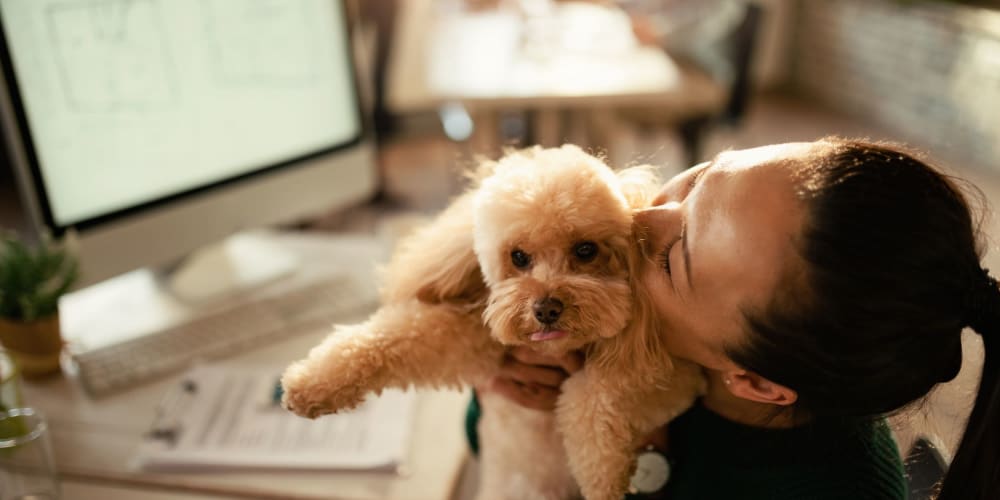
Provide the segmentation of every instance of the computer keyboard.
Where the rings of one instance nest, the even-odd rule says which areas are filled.
[[[198,360],[220,357],[290,337],[299,333],[314,332],[346,317],[374,307],[376,300],[375,294],[362,292],[357,283],[350,276],[339,276],[271,297],[244,302],[220,312],[191,320],[175,327],[111,345],[71,355],[78,369],[78,377],[85,389],[94,396],[105,395],[185,368]]]

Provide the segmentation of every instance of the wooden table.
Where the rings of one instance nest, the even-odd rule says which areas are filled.
[[[659,48],[641,45],[632,38],[627,15],[596,4],[575,3],[557,4],[545,14],[528,16],[513,10],[464,11],[452,2],[414,1],[400,2],[395,35],[388,66],[386,102],[390,110],[399,113],[437,109],[448,103],[461,103],[473,117],[482,149],[495,147],[497,114],[511,110],[533,110],[534,142],[552,146],[569,139],[606,141],[616,125],[615,108],[645,106],[678,120],[691,115],[722,109],[726,90],[702,71],[679,64]]]

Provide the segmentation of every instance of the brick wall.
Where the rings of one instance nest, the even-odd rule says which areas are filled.
[[[1000,11],[930,2],[905,2],[893,0],[799,0],[792,55],[792,82],[801,91],[847,113],[866,118],[897,133],[899,138],[927,148],[936,156],[978,168],[988,168],[1000,172]]]

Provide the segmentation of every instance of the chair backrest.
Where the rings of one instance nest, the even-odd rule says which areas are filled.
[[[943,458],[936,448],[925,438],[921,437],[916,440],[909,452],[904,462],[908,484],[909,500],[931,500],[935,496],[937,484],[944,477],[947,467]]]
[[[725,50],[732,67],[732,80],[730,84],[728,102],[720,118],[728,124],[737,124],[745,113],[752,89],[752,72],[754,56],[756,52],[756,44],[764,11],[763,6],[748,1],[743,19],[737,24],[725,41]]]

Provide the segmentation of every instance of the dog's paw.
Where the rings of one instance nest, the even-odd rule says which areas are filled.
[[[282,397],[282,406],[297,415],[313,419],[320,416],[354,408],[363,402],[366,391],[358,386],[347,386],[335,387],[316,378],[301,362],[292,365],[287,369],[282,377],[281,383],[283,392]]]
[[[306,398],[300,397],[300,394],[285,392],[282,398],[282,406],[287,410],[299,416],[313,419],[334,412],[314,401],[310,401]]]
[[[288,367],[281,378],[282,396],[282,407],[302,417],[315,418],[331,412],[327,410],[322,403],[322,399],[316,397],[318,388],[314,387],[313,376],[301,361]]]

